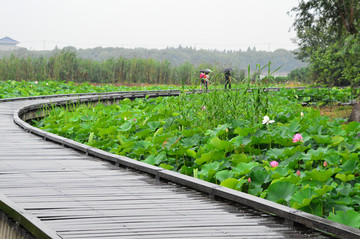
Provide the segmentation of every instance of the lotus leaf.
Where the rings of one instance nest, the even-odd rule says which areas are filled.
[[[294,193],[298,190],[297,186],[290,182],[279,181],[274,183],[273,183],[268,187],[266,199],[276,202],[280,203],[289,202],[289,201]]]
[[[294,193],[291,198],[291,207],[298,209],[309,205],[313,199],[317,197],[317,194],[316,194],[314,189],[313,189],[308,186],[307,186],[297,191],[299,192]]]
[[[238,184],[239,184],[239,180],[238,180],[234,178],[228,178],[224,180],[219,184],[222,186],[227,187],[233,189],[235,189]]]
[[[332,213],[330,213],[327,219],[343,224],[356,228],[360,228],[360,213],[353,210],[348,210],[350,211],[337,211],[336,214]]]
[[[225,180],[234,176],[234,172],[227,170],[223,170],[218,172],[215,174],[216,179],[221,182]]]

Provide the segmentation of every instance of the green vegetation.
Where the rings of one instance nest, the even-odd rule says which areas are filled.
[[[129,87],[122,85],[118,86],[109,84],[99,85],[92,85],[88,83],[84,83],[78,84],[72,82],[46,81],[4,81],[0,81],[0,99],[5,98],[27,97],[45,95],[68,94],[82,93],[107,92],[125,91],[146,90],[162,90],[177,89],[178,87],[170,85],[161,85],[137,86]]]
[[[283,66],[278,72],[287,73],[297,68],[306,66],[306,64],[295,58],[294,52],[283,49],[278,49],[272,52],[262,51],[258,51],[254,48],[245,50],[229,51],[206,50],[180,46],[177,48],[169,48],[160,50],[156,49],[150,49],[138,48],[134,49],[118,48],[105,48],[99,47],[91,49],[77,49],[73,47],[66,47],[62,49],[68,52],[72,52],[78,57],[84,60],[88,60],[95,61],[100,63],[107,60],[112,59],[116,60],[122,58],[129,60],[134,59],[139,59],[150,60],[158,62],[165,62],[173,67],[178,67],[182,65],[189,64],[197,68],[202,65],[210,65],[222,68],[231,67],[237,70],[247,69],[248,64],[254,70],[257,64],[266,65],[270,60],[275,67]],[[49,59],[62,51],[58,49],[51,51],[29,51],[23,48],[19,49],[11,52],[7,51],[0,51],[0,59],[5,57],[10,58],[12,54],[18,58],[38,58]]]
[[[76,56],[76,52],[70,51],[62,50],[57,52],[49,58],[40,57],[36,58],[32,57],[17,57],[13,54],[8,58],[3,58],[0,62],[0,81],[9,80],[19,81],[23,80],[30,81],[43,81],[48,80],[63,81],[67,82],[72,81],[81,83],[85,82],[96,83],[135,83],[139,84],[143,83],[152,84],[174,84],[178,85],[191,84],[193,79],[199,76],[200,69],[211,68],[213,72],[212,82],[218,81],[219,82],[223,80],[222,70],[219,66],[207,64],[197,66],[187,63],[173,68],[168,61],[158,62],[152,59],[145,59],[135,58],[131,59],[121,58],[111,58],[101,62],[83,59]],[[245,70],[234,69],[233,76],[234,79],[242,80],[245,76]]]
[[[302,108],[295,97],[287,98],[276,92],[267,92],[265,85],[251,92],[246,91],[249,84],[236,91],[215,91],[207,94],[181,95],[177,97],[171,97],[151,99],[124,100],[117,105],[105,106],[100,104],[95,107],[82,105],[71,112],[63,109],[49,109],[49,116],[35,123],[37,127],[116,154],[125,155],[131,158],[238,190],[358,228],[360,225],[345,218],[360,219],[360,189],[359,170],[360,138],[355,136],[360,132],[360,124],[356,122],[345,124],[343,119],[336,119],[331,121],[316,110],[309,108]]]
[[[334,1],[330,2],[326,0],[313,0],[307,1],[301,0],[298,6],[292,10],[297,15],[293,26],[297,33],[297,40],[299,47],[297,54],[298,58],[309,63],[312,80],[311,81],[323,84],[340,86],[344,85],[359,86],[360,72],[360,43],[358,35],[360,23],[360,1],[350,0]]]

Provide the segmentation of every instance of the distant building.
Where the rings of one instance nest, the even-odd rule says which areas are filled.
[[[19,42],[12,39],[8,37],[3,37],[5,38],[0,39],[0,50],[12,50],[17,49],[17,44],[19,44]]]

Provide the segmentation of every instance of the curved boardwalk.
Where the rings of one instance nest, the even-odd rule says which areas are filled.
[[[114,166],[109,163],[48,141],[26,132],[13,123],[13,112],[25,105],[48,101],[42,100],[7,102],[0,103],[0,193],[37,220],[38,219],[61,238],[329,238],[328,236],[301,226],[288,225],[284,220],[235,204],[212,199],[199,192],[169,183],[160,182],[146,174]]]

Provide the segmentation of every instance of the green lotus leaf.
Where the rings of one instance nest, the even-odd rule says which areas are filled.
[[[256,163],[254,162],[250,162],[248,163],[240,163],[233,169],[237,174],[242,175],[250,173],[250,172],[253,167],[255,167]]]
[[[228,178],[224,180],[219,184],[222,186],[227,187],[233,189],[235,189],[238,184],[239,184],[239,180],[234,178]]]
[[[197,158],[196,161],[197,164],[201,165],[205,163],[210,161],[212,157],[212,156],[214,153],[214,151],[212,151],[208,153],[203,153],[200,158]]]
[[[272,171],[271,179],[272,177],[272,179],[276,179],[287,176],[289,173],[289,169],[285,167],[276,167],[276,169]]]
[[[231,157],[231,161],[236,165],[240,163],[247,163],[251,161],[252,159],[253,158],[246,156],[248,155],[241,153],[243,154],[232,154]]]
[[[260,186],[269,182],[270,182],[271,178],[271,175],[261,167],[259,166],[257,166],[253,168],[252,169],[249,176],[250,176],[252,185],[258,185]]]
[[[325,159],[328,163],[332,165],[333,164],[339,164],[341,159],[342,159],[341,155],[340,155],[336,152],[332,153],[331,153],[327,155]]]
[[[322,182],[326,182],[331,176],[340,171],[342,170],[338,168],[331,168],[327,170],[321,170],[315,169],[310,172],[308,172],[305,179],[307,179]]]
[[[238,134],[240,136],[246,136],[254,132],[254,128],[242,128],[238,127],[234,130],[234,134]]]
[[[254,196],[258,196],[263,192],[263,188],[260,186],[256,186],[251,188],[248,190],[248,193],[254,195]]]
[[[149,121],[151,122],[147,122],[146,124],[149,128],[151,131],[156,131],[159,127],[161,124],[161,122],[157,121]]]
[[[270,134],[268,134],[268,132],[262,130],[258,130],[252,137],[251,135],[251,140],[253,144],[270,144],[271,140]]]
[[[227,124],[223,124],[225,125],[220,125],[214,129],[212,130],[207,130],[206,135],[212,136],[213,137],[222,135],[226,133],[226,129],[227,129],[231,126]]]
[[[196,159],[196,163],[200,165],[205,163],[207,162],[211,162],[215,160],[222,160],[224,157],[226,152],[218,150],[215,149],[209,152],[210,153],[205,153],[201,154],[200,158],[198,158]],[[198,153],[197,154],[198,156]]]
[[[156,156],[155,155],[152,155],[148,156],[145,160],[141,161],[147,163],[151,165],[156,165],[158,164],[156,158]]]
[[[72,122],[78,122],[80,119],[81,115],[75,115],[69,119],[71,123]]]
[[[341,196],[343,197],[339,197],[334,200],[334,202],[340,205],[351,206],[353,203],[352,197],[348,196]]]
[[[326,135],[315,135],[311,137],[318,143],[321,144],[330,144],[332,143],[331,138],[330,136]]]
[[[340,185],[336,188],[336,192],[337,191],[339,195],[346,196],[347,196],[352,192],[353,188],[351,185],[352,184],[346,183],[345,185],[343,184]]]
[[[224,150],[225,152],[229,152],[233,150],[234,146],[229,142],[227,141],[221,140],[217,137],[215,137],[210,140],[209,144],[214,147],[218,150]]]
[[[234,172],[227,170],[223,170],[218,172],[215,174],[216,179],[220,181],[221,182],[225,180],[234,176]]]
[[[161,135],[163,133],[164,129],[162,126],[161,128],[157,129],[153,136],[154,138],[158,135]]]
[[[119,127],[118,128],[117,130],[121,132],[125,132],[130,130],[132,127],[132,122],[129,120],[127,121]]]
[[[220,162],[216,161],[214,162],[205,164],[202,166],[201,167],[201,172],[200,170],[199,174],[203,174],[204,175],[209,174],[209,173],[212,169],[214,172],[212,173],[214,173],[218,170],[220,166]]]
[[[324,195],[328,192],[334,189],[334,187],[329,185],[324,185],[320,188],[316,188],[315,190],[316,194],[318,197],[322,197]]]
[[[290,182],[287,182],[279,181],[274,183],[273,183],[268,187],[266,199],[273,201],[278,203],[289,202],[289,201],[294,193],[298,190],[297,186]]]
[[[198,134],[196,134],[190,137],[184,138],[181,140],[181,145],[182,143],[183,147],[188,148],[198,145],[201,138],[202,137]]]
[[[335,136],[331,138],[332,144],[332,146],[336,146],[343,142],[344,141],[344,137],[338,135],[336,136]]]
[[[342,174],[338,173],[339,174],[336,174],[335,178],[337,178],[344,182],[350,181],[355,179],[355,175],[351,174],[347,175],[346,174]]]
[[[340,223],[346,225],[356,228],[360,229],[360,213],[353,210],[348,210],[350,211],[336,211],[336,214],[332,213],[330,213],[327,219]]]
[[[137,137],[139,139],[144,139],[149,136],[149,133],[150,135],[152,131],[148,129],[144,129],[140,131],[135,134],[134,133],[134,137]]]
[[[137,142],[136,140],[133,146],[133,151],[139,155],[142,154],[144,154],[152,145],[153,144],[147,141],[142,140],[138,140]]]
[[[192,176],[194,167],[188,167],[185,165],[183,165],[180,169],[180,173],[190,176]]]
[[[288,128],[288,132],[290,133],[294,133],[294,134],[298,132],[301,127],[302,126],[298,123],[299,122],[294,120],[292,121],[291,121],[289,126]]]
[[[311,149],[306,153],[311,156],[311,160],[323,160],[328,151],[328,149],[326,148],[320,147],[315,150]]]
[[[162,168],[169,170],[171,170],[175,168],[171,165],[167,164],[160,164],[159,166]]]
[[[353,121],[344,126],[344,131],[345,129],[347,133],[353,133],[358,131],[360,127],[360,123],[355,121]]]
[[[188,149],[186,151],[186,155],[187,155],[193,158],[196,158],[196,152],[194,150]]]
[[[317,197],[315,190],[307,186],[301,189],[292,195],[291,200],[291,207],[298,209],[309,205],[313,199]]]
[[[340,167],[345,173],[348,172],[352,172],[357,169],[357,163],[358,159],[352,158],[348,160],[341,166]]]
[[[283,152],[287,149],[285,148],[273,148],[269,150],[268,149],[267,153],[266,153],[268,157],[276,159],[281,155],[283,154]]]
[[[307,96],[308,97],[303,97],[302,101],[305,102],[307,102],[311,100],[311,97]]]

